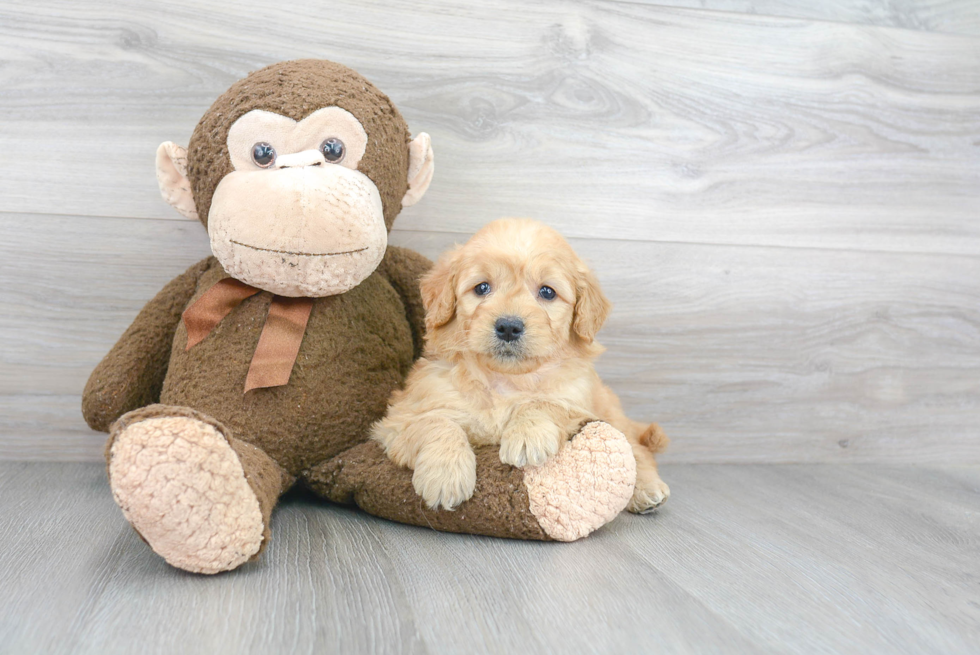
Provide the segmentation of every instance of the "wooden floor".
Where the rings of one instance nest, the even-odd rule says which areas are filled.
[[[259,562],[213,578],[173,570],[141,543],[112,501],[101,466],[93,463],[0,463],[0,652],[5,653],[493,653],[770,653],[939,654],[976,653],[980,642],[980,468],[940,469],[866,465],[675,465],[663,471],[675,494],[661,513],[642,517],[623,515],[589,539],[574,544],[543,544],[444,534],[391,523],[298,494],[287,497],[275,516],[272,544]]]

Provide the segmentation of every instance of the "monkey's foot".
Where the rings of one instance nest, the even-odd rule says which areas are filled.
[[[624,435],[607,423],[595,422],[586,425],[551,459],[542,466],[524,469],[524,482],[527,489],[530,510],[549,537],[559,541],[572,541],[585,537],[617,516],[628,504],[633,494],[637,470],[631,446]]]
[[[191,572],[211,574],[236,568],[259,553],[264,539],[265,527],[259,501],[249,484],[239,457],[216,425],[192,416],[155,416],[145,408],[124,417],[114,425],[107,450],[109,480],[113,495],[126,518],[150,546],[171,565]]]

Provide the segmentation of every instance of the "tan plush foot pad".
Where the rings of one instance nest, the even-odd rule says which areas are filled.
[[[114,497],[127,519],[157,553],[173,566],[192,572],[211,574],[236,568],[258,552],[262,543],[264,526],[258,501],[247,481],[238,457],[222,434],[212,425],[188,417],[158,417],[132,423],[116,435],[110,450],[109,477]]]
[[[632,496],[636,479],[636,465],[630,444],[622,433],[606,423],[594,422],[587,425],[550,460],[540,467],[525,469],[524,481],[528,492],[530,509],[544,530],[551,538],[561,541],[573,541],[586,536],[611,520],[624,509]]]

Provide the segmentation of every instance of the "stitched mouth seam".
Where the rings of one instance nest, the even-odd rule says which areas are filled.
[[[271,252],[273,253],[315,257],[322,256],[334,256],[346,254],[352,254],[367,250],[369,247],[364,247],[359,249],[332,253],[313,253],[297,252],[274,249],[258,247],[242,243],[235,240],[230,240],[231,243],[259,251]]]

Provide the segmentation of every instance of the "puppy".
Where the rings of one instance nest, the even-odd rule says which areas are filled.
[[[602,419],[624,433],[632,445],[637,465],[637,483],[628,510],[642,514],[659,506],[669,497],[669,488],[658,475],[654,454],[664,449],[669,441],[656,424],[641,424],[626,417],[617,396],[599,379],[592,362],[604,349],[594,340],[611,307],[594,276],[559,233],[539,222],[523,219],[502,219],[488,224],[463,245],[445,253],[420,283],[426,313],[426,352],[410,372],[404,389],[394,392],[385,418],[374,425],[372,434],[395,463],[412,468],[414,489],[430,507],[452,509],[472,496],[477,478],[473,445],[499,444],[501,461],[518,467],[542,465],[585,422]]]

